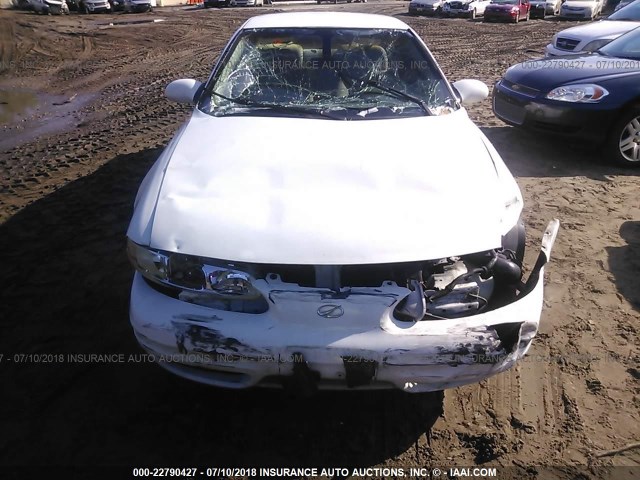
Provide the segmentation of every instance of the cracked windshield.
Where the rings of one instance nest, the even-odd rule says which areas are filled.
[[[447,114],[458,108],[455,98],[426,50],[413,34],[408,31],[380,29],[314,29],[289,28],[251,30],[240,36],[224,57],[220,67],[205,89],[198,106],[201,111],[216,116],[239,115],[324,117],[331,119],[352,120]]]

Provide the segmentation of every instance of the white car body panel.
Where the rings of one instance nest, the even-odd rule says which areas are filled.
[[[326,120],[254,117],[214,117],[195,111],[165,172],[158,170],[157,175],[166,174],[157,200],[150,239],[133,234],[144,230],[136,224],[149,225],[149,219],[135,215],[129,235],[135,242],[159,249],[229,260],[260,263],[325,264],[390,263],[466,254],[499,247],[502,236],[513,226],[513,222],[504,224],[500,215],[511,198],[521,198],[515,182],[503,191],[493,162],[484,144],[482,134],[468,118],[464,109],[449,115],[346,123]],[[439,218],[436,227],[430,215],[420,216],[411,205],[447,205],[447,215]],[[389,135],[389,128],[400,128],[408,141],[401,147]],[[464,170],[467,175],[459,177],[455,190],[449,188],[449,179]],[[274,141],[273,130],[296,133]],[[434,229],[449,232],[445,235],[434,234]],[[412,235],[400,235],[403,229],[409,229]],[[247,132],[251,132],[251,141],[247,142]],[[462,133],[466,142],[458,142]]]
[[[608,20],[599,21],[566,29],[555,35],[552,43],[548,44],[545,49],[546,56],[573,55],[579,55],[584,53],[584,47],[594,40],[604,39],[613,40],[623,34],[640,26],[640,22]],[[573,50],[562,49],[557,47],[556,42],[558,38],[571,40],[572,44],[577,42]]]
[[[476,11],[476,15],[480,16],[484,15],[485,8],[491,3],[491,0],[474,0],[470,1],[466,0],[455,0],[447,2],[447,7],[444,8],[444,12],[454,16],[459,16],[469,15],[474,10]]]
[[[448,114],[389,119],[343,121],[308,118],[245,116],[212,116],[196,110],[167,146],[140,185],[127,237],[142,248],[224,260],[234,264],[355,265],[434,260],[500,248],[503,236],[518,224],[523,204],[519,188],[495,149],[462,108]],[[459,318],[416,321],[397,320],[395,310],[413,291],[390,280],[373,287],[343,286],[338,290],[283,281],[278,273],[250,279],[251,285],[269,305],[263,312],[246,313],[194,304],[194,289],[173,297],[156,289],[155,283],[136,271],[131,292],[130,319],[138,342],[165,368],[185,378],[227,388],[276,385],[294,380],[300,367],[314,373],[319,388],[397,388],[411,393],[440,390],[478,381],[510,368],[526,353],[538,329],[543,299],[543,275],[559,226],[556,220],[547,227],[537,265],[515,299],[503,306]],[[409,28],[394,17],[357,14],[301,14],[266,15],[249,19],[242,28],[293,26],[387,28]],[[366,382],[354,382],[353,368],[364,374]],[[336,317],[321,314],[327,309],[341,311]]]

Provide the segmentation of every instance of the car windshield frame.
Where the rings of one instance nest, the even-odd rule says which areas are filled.
[[[636,27],[636,28],[620,36],[596,51],[596,53],[607,56],[627,59],[632,60],[640,60],[640,27]],[[630,51],[626,49],[630,44],[634,44],[638,49]],[[636,67],[640,66],[640,62],[637,66]],[[630,53],[634,53],[631,56]]]
[[[419,37],[409,29],[372,28],[300,27],[243,28],[233,38],[217,63],[197,102],[197,110],[216,117],[233,115],[256,116],[288,116],[344,120],[361,120],[438,115],[450,113],[461,108],[459,100],[437,63]]]

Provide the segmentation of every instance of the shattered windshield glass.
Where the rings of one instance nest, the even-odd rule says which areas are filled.
[[[290,28],[282,29],[250,29],[241,33],[229,50],[201,97],[198,107],[201,111],[215,116],[236,115],[278,115],[320,117],[335,119],[362,119],[447,114],[458,108],[455,99],[432,58],[411,32],[400,30],[380,29]]]

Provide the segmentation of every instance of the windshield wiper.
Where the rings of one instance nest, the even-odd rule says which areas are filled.
[[[319,109],[310,105],[306,106],[298,104],[284,104],[261,102],[245,98],[235,98],[229,97],[211,90],[211,94],[218,97],[233,103],[251,108],[271,110],[276,112],[310,114],[326,118],[337,119],[341,119],[343,118],[329,113],[329,112],[323,109]]]
[[[364,82],[364,85],[376,88],[397,98],[408,100],[413,102],[419,105],[428,116],[433,115],[427,104],[423,99],[394,88],[379,84],[379,83],[373,80],[368,80]]]
[[[357,90],[348,96],[354,96],[363,91],[365,86],[368,86],[376,88],[396,98],[408,100],[415,103],[420,106],[423,111],[429,116],[433,115],[427,104],[423,99],[399,90],[383,85],[378,82],[371,79],[361,80],[356,79],[342,70],[337,69],[335,70],[350,90],[357,82],[358,85]]]

